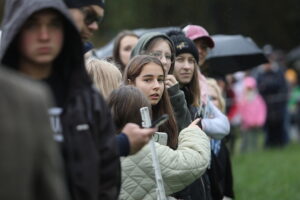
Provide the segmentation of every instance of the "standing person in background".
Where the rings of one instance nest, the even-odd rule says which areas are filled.
[[[258,144],[258,136],[261,131],[261,129],[265,123],[267,110],[266,109],[266,105],[263,99],[257,90],[256,81],[253,77],[244,77],[243,84],[243,88],[244,86],[243,92],[240,99],[238,103],[238,107],[241,118],[241,128],[243,131],[241,132],[242,136],[241,152],[246,152],[250,151],[257,150]]]
[[[37,83],[5,69],[4,66],[0,66],[0,124],[1,128],[0,141],[0,174],[1,180],[0,199],[19,200],[36,200],[40,199],[49,200],[68,200],[69,196],[66,185],[63,169],[61,157],[58,151],[58,147],[53,140],[53,133],[51,130],[47,110],[50,103],[50,97],[45,88]]]
[[[138,37],[134,32],[127,30],[123,30],[125,31],[121,31],[116,37],[113,48],[113,60],[117,65],[122,73],[123,73],[124,70],[130,59],[131,54],[132,50],[135,46],[137,43],[139,38]]]
[[[61,136],[59,141],[61,145],[69,191],[72,199],[82,200],[117,199],[119,193],[120,175],[120,164],[115,137],[115,128],[109,110],[101,96],[93,88],[84,66],[83,49],[81,38],[63,2],[59,0],[7,0],[3,22],[3,35],[1,49],[1,62],[9,68],[26,75],[30,79],[46,83],[50,88],[54,98],[54,105],[51,109],[61,110],[61,114],[57,116],[58,126],[51,127]]]
[[[271,49],[270,52],[265,52],[269,60],[269,63],[263,64],[260,69],[257,76],[257,86],[260,93],[264,99],[266,103],[267,107],[267,114],[265,126],[266,137],[265,142],[265,147],[281,147],[285,146],[288,142],[288,135],[286,123],[287,123],[287,111],[288,89],[287,82],[284,76],[283,69],[276,60],[275,53],[274,55]]]

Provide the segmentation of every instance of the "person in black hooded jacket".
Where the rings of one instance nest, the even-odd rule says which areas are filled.
[[[78,200],[117,199],[120,185],[120,162],[116,147],[115,130],[109,110],[102,97],[94,90],[86,72],[84,65],[82,41],[77,30],[68,14],[68,10],[60,0],[7,0],[2,26],[3,30],[0,54],[1,63],[33,79],[46,83],[50,88],[54,97],[56,108],[50,110],[52,122],[58,122],[51,125],[56,134],[56,139],[61,142],[61,147],[63,154],[66,174],[71,198]]]

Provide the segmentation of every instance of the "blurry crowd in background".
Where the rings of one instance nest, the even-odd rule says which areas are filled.
[[[105,4],[104,0],[7,0],[1,25],[0,56],[1,61],[0,76],[0,121],[1,129],[0,156],[2,161],[0,165],[1,181],[0,199],[72,199],[76,200],[117,199],[139,200],[144,199],[182,199],[229,200],[235,198],[231,158],[236,153],[250,153],[262,148],[283,148],[291,142],[300,140],[300,89],[298,81],[300,53],[295,50],[286,57],[283,52],[268,44],[260,49],[250,37],[239,35],[210,35],[207,29],[197,24],[187,24],[181,27],[156,28],[149,30],[122,30],[107,47],[97,48],[89,41],[100,26],[104,16]],[[166,120],[155,126],[150,125],[162,117]],[[149,119],[140,109],[149,111]]]

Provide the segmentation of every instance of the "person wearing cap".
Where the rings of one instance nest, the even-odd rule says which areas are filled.
[[[196,25],[187,25],[187,26],[183,28],[183,31],[187,37],[193,41],[194,41],[195,44],[198,50],[199,56],[199,66],[203,65],[204,61],[205,62],[208,52],[209,49],[214,48],[215,45],[213,40],[210,36],[206,29],[205,30],[202,26]]]

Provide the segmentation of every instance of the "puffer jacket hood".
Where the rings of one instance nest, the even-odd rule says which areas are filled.
[[[150,32],[143,34],[138,41],[138,42],[134,48],[131,53],[131,58],[135,57],[133,56],[144,54],[148,47],[151,41],[156,38],[161,38],[165,39],[169,41],[171,45],[171,51],[173,61],[175,57],[175,50],[174,45],[172,41],[166,34],[158,32]],[[174,62],[171,65],[170,69],[169,74],[172,74],[173,72],[174,66]]]
[[[65,5],[61,0],[7,0],[5,6],[5,11],[2,23],[2,40],[0,50],[0,55],[1,63],[10,68],[18,70],[19,66],[19,62],[18,39],[21,29],[28,18],[36,12],[45,9],[53,9],[62,15],[64,22],[64,43],[61,51],[53,63],[53,68],[50,77],[45,80],[50,86],[54,94],[56,100],[61,103],[65,101],[68,93],[73,89],[80,87],[84,87],[91,84],[84,66],[83,49],[82,41],[80,35],[69,14],[68,10]]]

